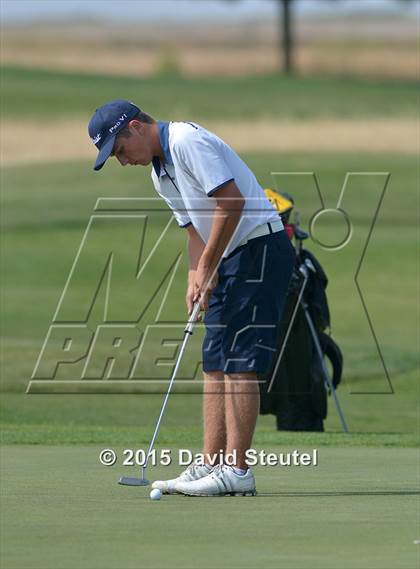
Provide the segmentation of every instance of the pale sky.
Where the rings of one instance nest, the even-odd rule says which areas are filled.
[[[28,23],[35,21],[44,21],[95,20],[119,23],[129,21],[154,21],[158,20],[178,22],[209,21],[227,21],[274,17],[277,11],[276,0],[121,0],[43,0],[0,0],[2,24]],[[406,4],[398,0],[295,0],[295,12],[306,13],[344,14],[355,11],[400,12],[410,14],[419,14],[420,6],[419,0]]]

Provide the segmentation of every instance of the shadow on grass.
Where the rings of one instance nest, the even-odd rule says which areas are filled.
[[[386,496],[391,495],[402,496],[406,495],[407,496],[420,495],[420,491],[414,490],[397,490],[393,491],[327,491],[293,492],[288,492],[258,493],[258,497],[329,497],[352,496]]]

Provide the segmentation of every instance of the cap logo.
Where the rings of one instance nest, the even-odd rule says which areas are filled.
[[[93,136],[92,141],[95,145],[101,140],[102,136],[101,138],[101,133],[98,133],[94,138]]]
[[[127,114],[125,113],[124,113],[113,126],[109,128],[109,132],[112,134],[114,130],[115,130],[121,125],[124,120],[128,118]]]

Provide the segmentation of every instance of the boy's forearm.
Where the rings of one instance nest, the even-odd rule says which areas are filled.
[[[245,201],[233,179],[222,188],[218,190],[215,196],[217,203],[214,213],[212,226],[209,238],[200,260],[200,266],[211,272],[216,269],[223,254],[232,237],[234,234],[240,220],[245,203]]]
[[[199,235],[194,229],[188,234],[188,246],[189,266],[188,277],[189,281],[194,275],[203,252],[205,248],[205,244]]]
[[[189,245],[188,245],[190,265],[189,270],[189,284],[194,284],[194,281],[198,279],[199,283],[199,288],[206,287],[206,282],[214,273],[226,248],[235,232],[241,217],[245,201],[235,183],[231,181],[224,187],[217,192],[217,204],[213,214],[213,220],[209,238],[206,245],[194,228],[189,228]]]
[[[232,237],[240,220],[242,212],[242,207],[238,207],[234,209],[227,209],[224,207],[217,206],[214,213],[213,222],[210,235],[209,240],[202,254],[200,264],[212,271],[218,266],[219,261]]]

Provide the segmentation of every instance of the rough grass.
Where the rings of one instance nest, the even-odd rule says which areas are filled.
[[[348,444],[413,445],[418,414],[418,337],[415,270],[417,225],[416,158],[385,155],[362,156],[354,154],[316,155],[269,155],[249,154],[244,156],[264,186],[278,186],[294,194],[304,228],[319,205],[312,177],[270,176],[271,171],[316,171],[327,207],[334,207],[346,171],[384,171],[392,174],[379,214],[360,275],[360,282],[394,391],[393,395],[375,346],[354,282],[354,274],[383,186],[383,179],[357,178],[350,184],[343,205],[355,225],[351,245],[337,252],[325,251],[313,242],[307,243],[327,272],[333,336],[342,348],[345,358],[343,383],[339,392],[351,429],[355,433],[369,432],[366,436],[352,436]],[[154,196],[147,170],[139,169],[126,170],[111,164],[99,175],[91,171],[90,162],[4,169],[2,178],[3,200],[2,264],[3,268],[3,348],[2,389],[16,395],[4,395],[4,442],[41,444],[47,441],[52,444],[109,441],[121,442],[126,438],[134,442],[147,439],[161,398],[150,396],[23,396],[83,233],[98,197]],[[175,397],[168,418],[168,426],[177,425],[182,440],[187,433],[197,445],[200,437],[200,408],[198,396]],[[185,317],[183,300],[186,266],[182,265],[173,285],[173,294],[168,297],[167,313],[180,320]],[[107,251],[108,242],[120,243],[117,229],[100,230],[90,254],[97,259]],[[115,274],[115,284],[122,291],[116,300],[116,308],[125,310],[137,301],[128,290],[126,277]],[[91,277],[85,276],[74,288],[74,303],[83,302],[93,287]],[[161,263],[176,248],[185,248],[185,234],[174,227],[170,247],[161,252]],[[277,440],[272,417],[261,418],[260,442]],[[333,239],[342,228],[334,217],[321,227],[325,239]],[[146,248],[150,247],[162,227],[162,220],[155,220],[150,226]],[[326,430],[339,433],[340,425],[332,403]],[[124,275],[132,260],[129,248],[119,256]],[[154,284],[155,274],[149,274],[143,283],[148,287]],[[162,435],[172,441],[173,434],[164,430]],[[191,420],[184,424],[186,407]]]
[[[374,153],[415,154],[419,147],[417,124],[410,118],[401,117],[385,118],[373,118],[363,119],[328,119],[324,118],[301,120],[277,119],[255,119],[251,122],[242,120],[227,121],[200,120],[201,125],[218,135],[239,152],[305,152],[327,153],[334,152],[365,152]],[[86,133],[87,121],[81,119],[61,120],[24,119],[23,118],[2,120],[2,134],[7,143],[1,149],[2,166],[24,165],[55,160],[62,162],[89,159],[93,162],[97,153]]]
[[[61,395],[26,395],[18,393],[2,393],[0,408],[2,425],[2,444],[51,445],[67,445],[96,444],[135,447],[148,445],[162,401],[165,387],[163,384],[161,394],[125,395]],[[419,443],[416,421],[419,415],[417,373],[411,372],[396,377],[395,395],[351,395],[344,384],[337,392],[350,429],[350,434],[343,434],[333,401],[329,399],[329,414],[326,423],[326,433],[297,433],[276,431],[274,416],[260,416],[254,444],[258,446],[283,445],[312,445],[316,447],[417,447]],[[159,436],[159,444],[173,446],[199,446],[202,438],[201,399],[199,394],[187,394],[174,393],[171,398]]]
[[[370,117],[417,116],[418,93],[415,81],[374,80],[345,78],[299,77],[286,78],[276,74],[238,78],[187,78],[168,76],[138,79],[130,77],[28,69],[12,66],[4,66],[2,70],[2,118],[28,118],[45,119],[80,116],[87,119],[102,102],[117,98],[126,98],[134,101],[150,114],[163,119],[186,119],[190,120],[209,119],[254,119],[258,117],[285,117],[291,119],[303,119],[318,117]]]

